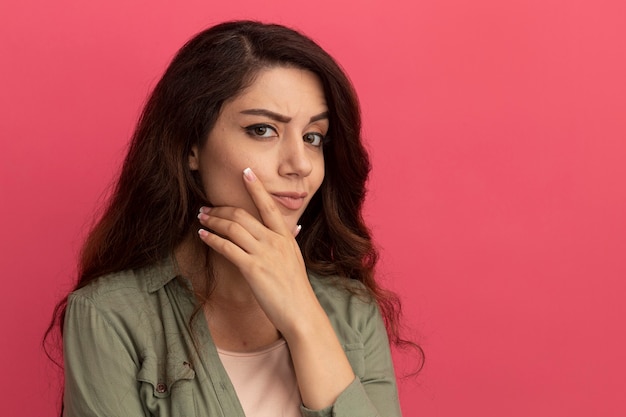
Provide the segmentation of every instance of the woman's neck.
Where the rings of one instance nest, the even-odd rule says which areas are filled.
[[[174,253],[174,257],[182,275],[189,279],[199,300],[207,300],[212,305],[230,308],[260,308],[247,282],[237,267],[225,258],[195,241],[194,236],[190,236],[177,247]],[[209,284],[208,279],[212,280],[209,292]]]
[[[174,255],[181,273],[190,280],[197,298],[203,305],[203,309],[208,327],[215,345],[224,350],[236,352],[243,352],[254,351],[272,344],[279,339],[281,335],[264,313],[257,301],[249,285],[236,266],[220,255],[201,246],[196,244],[193,239],[188,239],[176,249]]]

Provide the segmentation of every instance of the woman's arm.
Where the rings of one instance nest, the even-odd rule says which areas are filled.
[[[313,294],[314,299],[304,315],[300,315],[292,330],[288,334],[283,334],[288,344],[297,378],[303,404],[310,409],[322,409],[334,404],[338,397],[350,384],[355,378],[352,368],[340,343],[324,311]]]
[[[89,299],[81,296],[70,295],[66,312],[63,337],[65,378],[64,405],[64,417],[146,417],[138,395],[137,366],[121,342],[120,337],[114,329],[103,317]]]
[[[362,409],[358,402],[362,400],[366,403],[363,413],[355,414],[352,409],[347,415],[354,417],[365,417],[380,415],[365,388],[365,384],[372,381],[357,382],[351,366],[330,322],[310,285],[300,250],[291,231],[287,227],[273,200],[255,176],[244,176],[244,182],[261,216],[263,224],[241,209],[230,207],[218,207],[203,210],[199,217],[201,224],[215,233],[203,229],[198,232],[204,242],[238,267],[250,286],[261,307],[277,329],[281,332],[289,346],[304,406],[309,409],[323,410],[333,406],[342,396],[354,398],[345,401]],[[384,327],[375,329],[368,337],[372,343],[368,343],[371,351],[380,353],[380,343],[386,343]],[[378,391],[375,387],[371,392],[374,398]]]
[[[401,416],[394,369],[385,327],[381,316],[375,304],[368,304],[359,300],[355,303],[350,310],[352,317],[351,323],[352,329],[358,332],[362,346],[347,345],[357,377],[352,382],[339,396],[332,406],[319,410],[311,410],[304,407],[302,411],[304,417],[326,417],[335,416],[340,417],[363,416],[372,417],[376,416],[393,417]],[[343,324],[336,324],[338,335],[345,331],[345,318],[340,313],[335,321]],[[328,311],[339,310],[334,306],[328,306],[324,303],[328,301],[325,297],[322,301]]]

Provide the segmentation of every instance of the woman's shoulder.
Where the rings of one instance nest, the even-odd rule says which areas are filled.
[[[171,261],[167,260],[137,269],[130,269],[116,272],[101,276],[91,281],[86,285],[72,292],[69,296],[70,300],[75,299],[89,300],[95,306],[101,308],[122,305],[137,305],[154,298],[154,293],[176,277]]]
[[[125,270],[104,275],[92,280],[84,286],[72,292],[70,296],[85,298],[95,301],[101,301],[110,298],[114,298],[127,293],[134,295],[143,292],[144,283],[138,278],[134,270]]]
[[[378,307],[376,302],[367,289],[364,284],[357,280],[335,276],[321,276],[309,271],[309,280],[314,291],[320,303],[332,321],[345,322],[349,323],[351,327],[358,327],[371,319],[373,315],[378,315]]]
[[[374,302],[365,285],[360,281],[335,275],[327,276],[320,275],[309,270],[308,273],[310,283],[316,294],[327,296],[334,298],[343,300],[347,302],[360,300],[360,302],[367,303]]]
[[[190,296],[183,285],[179,285],[174,270],[169,263],[158,263],[147,267],[117,272],[99,277],[69,295],[66,308],[64,343],[75,343],[76,339],[91,333],[93,338],[104,339],[115,335],[122,343],[126,351],[137,357],[144,352],[157,351],[167,345],[163,336],[163,328],[172,332],[176,330],[175,310],[180,303],[172,302],[172,296],[189,310],[193,310],[193,295]]]

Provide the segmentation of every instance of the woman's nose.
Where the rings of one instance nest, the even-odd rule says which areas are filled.
[[[305,177],[311,174],[313,167],[310,154],[311,150],[307,149],[307,145],[301,136],[295,133],[291,133],[285,136],[284,136],[281,144],[280,157],[279,174],[285,176],[296,176]]]

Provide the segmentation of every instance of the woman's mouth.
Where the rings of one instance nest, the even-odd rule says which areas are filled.
[[[271,193],[272,197],[279,203],[286,208],[290,210],[299,210],[304,204],[307,193],[298,193],[287,192],[283,193]]]

